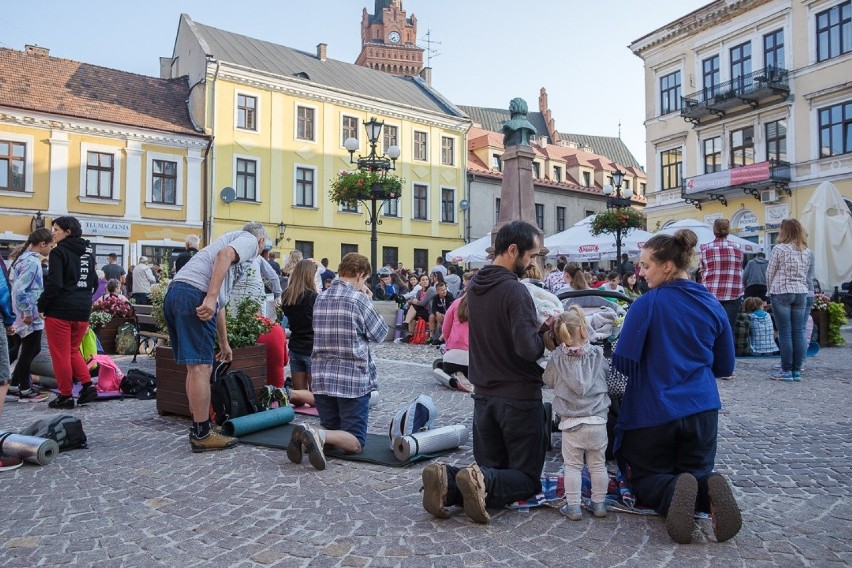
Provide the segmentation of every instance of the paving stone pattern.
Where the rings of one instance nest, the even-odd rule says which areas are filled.
[[[724,405],[721,415],[717,469],[730,477],[743,511],[744,529],[731,542],[716,544],[708,521],[697,526],[693,545],[676,545],[669,541],[661,518],[612,513],[605,519],[571,522],[547,507],[530,512],[496,511],[489,526],[475,525],[458,508],[449,520],[434,519],[421,508],[421,464],[399,469],[332,459],[323,473],[288,462],[284,451],[244,446],[226,452],[191,454],[186,419],[157,416],[154,401],[110,401],[72,410],[84,421],[90,448],[63,453],[49,467],[28,466],[0,474],[0,567],[75,566],[119,567],[268,566],[570,566],[849,566],[852,562],[852,500],[850,494],[852,411],[852,346],[827,349],[807,361],[802,383],[778,383],[767,379],[776,359],[739,359],[734,381],[718,381]],[[438,354],[434,347],[384,344],[373,348],[380,374],[380,403],[371,414],[370,431],[384,434],[395,410],[422,392],[432,396],[440,410],[437,425],[471,423],[472,401],[468,395],[443,389],[432,379],[431,362]],[[0,429],[16,430],[53,413],[45,403],[29,404],[10,402],[0,420]],[[470,464],[472,452],[469,444],[446,458],[451,463]],[[562,466],[558,449],[549,455],[546,470],[555,472]],[[153,360],[140,357],[139,366],[153,368]],[[123,368],[130,368],[129,357],[118,357]],[[845,329],[845,338],[852,342],[852,329]]]

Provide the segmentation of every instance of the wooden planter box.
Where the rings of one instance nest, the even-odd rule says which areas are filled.
[[[156,406],[159,415],[171,414],[191,417],[186,391],[186,367],[176,363],[171,347],[159,346],[156,350],[156,366],[157,388]],[[261,388],[266,385],[267,376],[266,355],[266,345],[257,345],[249,347],[233,349],[233,358],[230,369],[245,371],[250,377],[255,390],[258,395]]]
[[[133,320],[125,318],[114,318],[112,320],[105,324],[96,328],[95,332],[100,342],[105,354],[116,355],[116,335],[119,328],[126,323],[133,323]]]

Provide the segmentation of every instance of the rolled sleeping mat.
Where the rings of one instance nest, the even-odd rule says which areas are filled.
[[[264,430],[289,423],[293,420],[295,413],[292,407],[288,406],[285,407],[272,409],[227,420],[222,425],[224,433],[229,436],[239,436]]]
[[[469,438],[469,432],[464,425],[451,425],[403,436],[395,437],[393,444],[393,450],[397,460],[406,461],[419,454],[430,454],[459,447],[467,442]]]
[[[22,435],[4,431],[0,431],[0,453],[13,457],[19,457],[30,463],[38,465],[47,465],[51,463],[59,453],[58,443],[54,440],[39,437]]]

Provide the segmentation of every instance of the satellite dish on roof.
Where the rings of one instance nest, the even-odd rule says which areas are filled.
[[[220,197],[224,203],[228,204],[232,202],[236,199],[236,191],[231,187],[224,187],[220,193]]]

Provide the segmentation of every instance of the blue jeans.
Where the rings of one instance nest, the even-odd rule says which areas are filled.
[[[320,425],[327,430],[342,430],[351,434],[359,441],[361,448],[365,447],[369,414],[370,394],[355,398],[345,398],[316,394],[315,399],[315,404],[320,420]]]
[[[804,335],[806,312],[806,293],[788,293],[786,294],[775,294],[771,296],[772,309],[779,336],[779,346],[781,357],[782,371],[800,372],[806,350]]]

